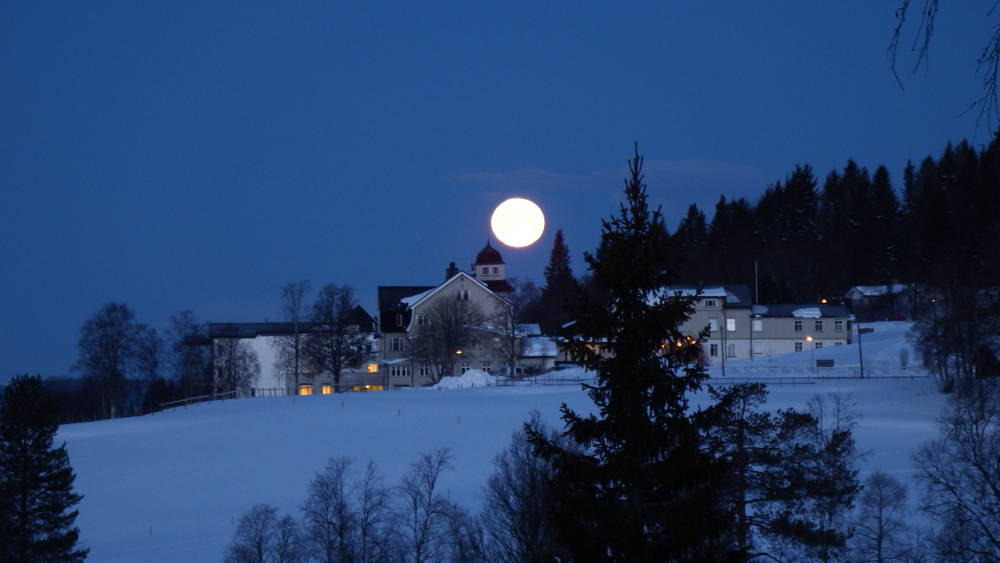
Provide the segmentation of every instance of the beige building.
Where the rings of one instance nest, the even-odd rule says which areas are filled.
[[[778,305],[753,305],[748,287],[739,285],[702,287],[699,295],[694,287],[672,287],[666,291],[687,296],[696,296],[695,310],[690,319],[682,325],[682,331],[695,338],[701,331],[707,328],[707,337],[703,344],[706,361],[711,364],[721,363],[728,360],[756,358],[850,344],[851,338],[852,318],[842,305],[817,304],[813,305],[784,304]]]
[[[511,306],[508,298],[513,288],[506,280],[505,264],[499,252],[487,243],[472,266],[472,273],[459,270],[452,262],[446,270],[444,283],[437,286],[380,286],[378,290],[380,358],[378,368],[386,388],[429,385],[441,365],[428,362],[417,352],[416,343],[421,334],[428,334],[443,315],[460,311],[471,319],[474,326],[467,344],[454,351],[454,366],[450,375],[460,375],[471,369],[500,374],[506,373],[510,363],[509,355],[504,352],[512,347],[515,358],[520,353],[522,336],[511,318]],[[545,361],[532,357],[531,366]]]

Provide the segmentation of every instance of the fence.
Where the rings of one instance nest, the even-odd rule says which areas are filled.
[[[224,392],[226,393],[209,394],[190,397],[186,397],[182,399],[160,403],[160,410],[182,406],[187,407],[188,405],[217,400],[224,400],[227,398],[234,398],[238,395],[236,391]]]

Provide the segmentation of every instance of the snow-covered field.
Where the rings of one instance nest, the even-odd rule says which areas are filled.
[[[581,412],[590,409],[590,401],[577,385],[524,386],[429,389],[303,397],[258,398],[192,406],[142,417],[61,426],[58,439],[66,441],[77,476],[76,489],[83,495],[78,522],[93,561],[220,561],[237,519],[252,504],[265,501],[297,516],[309,480],[330,456],[350,456],[362,462],[373,458],[389,482],[395,484],[418,454],[439,447],[451,447],[454,469],[443,476],[443,485],[453,499],[476,511],[481,487],[490,473],[492,458],[534,408],[548,421],[558,423],[558,406],[564,402]],[[820,379],[810,383],[772,385],[769,408],[802,407],[812,396],[839,393],[850,395],[861,418],[856,433],[858,448],[870,452],[862,461],[862,472],[882,469],[905,479],[911,472],[910,454],[922,443],[936,435],[936,420],[944,400],[929,379],[876,379]],[[865,366],[898,366],[898,348],[904,345],[905,323],[881,323],[873,334],[865,336]],[[772,358],[770,363],[792,369],[808,352]],[[817,351],[845,356],[836,365],[849,366],[850,351],[857,362],[856,346]],[[921,375],[916,357],[911,355],[911,372]],[[469,385],[484,379],[470,377]]]

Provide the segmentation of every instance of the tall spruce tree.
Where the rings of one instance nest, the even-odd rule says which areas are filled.
[[[562,412],[567,434],[577,447],[566,448],[529,424],[527,431],[537,453],[553,463],[555,474],[547,501],[554,534],[573,560],[659,561],[693,559],[722,561],[735,555],[732,528],[732,518],[719,493],[729,475],[729,463],[708,451],[704,429],[713,414],[712,410],[689,412],[687,394],[700,388],[707,375],[696,360],[700,349],[678,330],[693,310],[692,300],[669,295],[664,290],[670,281],[678,257],[659,210],[650,211],[642,173],[643,160],[636,149],[619,214],[603,222],[601,242],[595,254],[584,254],[595,283],[601,285],[608,298],[607,306],[597,305],[581,293],[576,327],[580,336],[570,341],[574,354],[597,374],[597,384],[585,387],[598,408],[598,415],[582,416],[563,404]],[[588,344],[603,340],[611,351],[606,357],[593,351]]]
[[[59,412],[57,402],[45,391],[38,376],[16,376],[5,389],[0,400],[0,560],[15,563],[82,561],[89,551],[77,546],[79,531],[73,524],[79,512],[71,509],[83,498],[73,491],[74,476],[65,446],[53,447]]]
[[[578,284],[573,275],[570,263],[570,255],[569,250],[564,241],[562,230],[557,230],[555,235],[549,263],[544,270],[546,284],[541,293],[541,312],[543,329],[548,333],[552,333],[557,330],[570,319],[567,309],[567,303],[578,290]]]

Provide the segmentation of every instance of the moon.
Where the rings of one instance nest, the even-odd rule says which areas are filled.
[[[538,205],[528,199],[520,198],[510,198],[498,205],[491,216],[491,227],[494,234],[503,244],[515,248],[521,248],[531,245],[539,239],[544,231],[545,223],[544,214]]]

